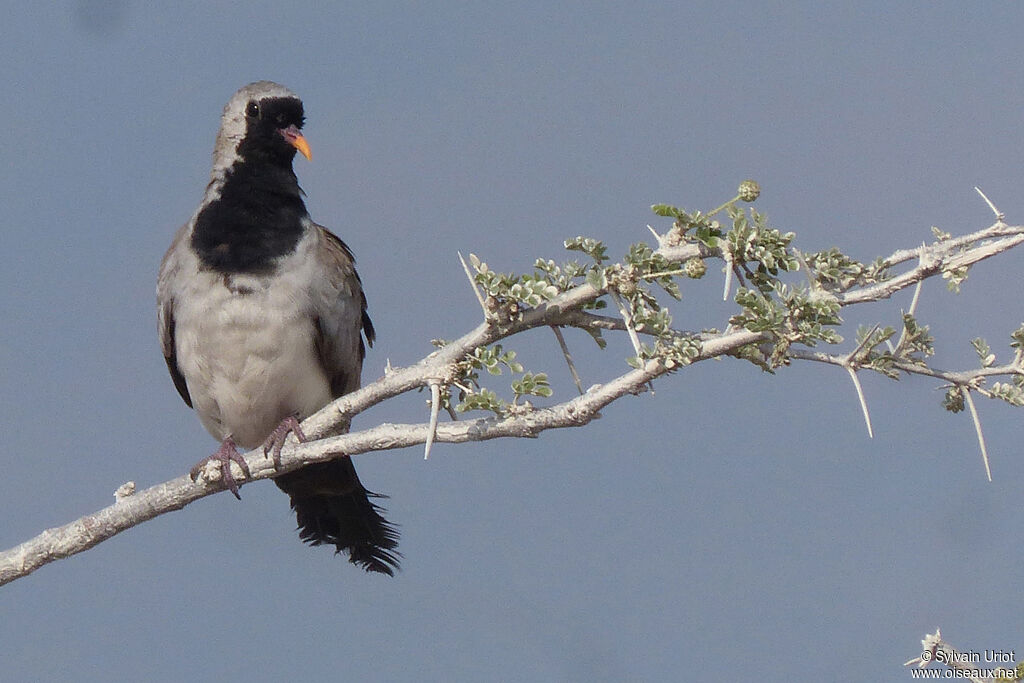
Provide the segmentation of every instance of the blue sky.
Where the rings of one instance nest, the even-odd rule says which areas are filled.
[[[85,1],[8,7],[0,34],[0,80],[7,134],[0,186],[0,396],[6,452],[0,486],[3,548],[106,505],[126,479],[145,487],[180,475],[216,446],[172,388],[155,336],[154,290],[159,258],[201,197],[221,107],[236,88],[256,79],[277,79],[304,97],[314,163],[295,162],[313,217],[338,233],[356,253],[379,340],[363,369],[367,381],[431,352],[430,338],[458,336],[478,323],[479,311],[455,255],[472,251],[499,270],[527,270],[537,256],[563,258],[562,239],[582,234],[606,240],[613,255],[648,236],[652,202],[708,209],[731,197],[739,180],[756,177],[764,190],[756,206],[808,251],[838,246],[863,261],[930,239],[930,225],[959,234],[990,225],[993,216],[971,189],[980,185],[1014,224],[1021,220],[1022,96],[1018,3],[901,3],[342,3],[193,3],[178,5]],[[393,579],[365,575],[325,550],[301,546],[285,497],[267,482],[203,500],[0,589],[0,651],[9,680],[271,680],[338,677],[377,680],[908,680],[902,665],[936,626],[957,646],[975,650],[1024,648],[1020,591],[1020,414],[1002,404],[980,403],[995,481],[987,483],[968,416],[946,414],[932,382],[863,377],[876,435],[868,439],[849,380],[836,368],[798,365],[771,377],[737,360],[702,364],[656,383],[656,394],[621,400],[588,428],[545,433],[540,439],[437,446],[426,464],[418,448],[358,457],[365,485],[389,494],[389,517],[401,525],[404,571]],[[976,268],[958,297],[938,282],[926,284],[918,314],[938,338],[936,366],[961,369],[977,363],[969,339],[984,335],[1002,360],[1022,316],[1018,281],[1022,255],[1015,252]],[[675,320],[685,328],[722,327],[732,308],[720,302],[721,276],[712,268],[704,282],[687,284]],[[552,335],[538,333],[512,344],[529,368],[550,373],[558,399],[574,391]],[[588,385],[624,371],[625,339],[599,354],[584,335],[567,332]],[[363,414],[355,425],[426,419],[420,394]],[[907,295],[847,314],[849,339],[857,322],[897,324]]]

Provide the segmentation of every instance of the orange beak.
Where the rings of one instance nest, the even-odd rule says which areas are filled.
[[[296,126],[293,125],[279,131],[286,141],[298,150],[307,160],[312,161],[312,156],[311,149],[308,143]]]

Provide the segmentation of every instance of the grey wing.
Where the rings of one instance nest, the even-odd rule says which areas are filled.
[[[180,252],[187,247],[185,238],[188,233],[188,223],[177,232],[171,245],[162,260],[157,283],[157,302],[158,330],[162,352],[175,387],[187,405],[192,408],[192,402],[185,379],[177,363],[175,347],[174,292],[176,283],[180,275],[181,263]]]
[[[317,347],[322,364],[329,377],[332,395],[336,398],[359,388],[362,363],[365,353],[363,337],[371,347],[376,335],[366,310],[367,305],[352,253],[342,240],[321,226],[316,225],[318,240],[317,253],[324,276],[315,284],[312,298],[317,334]]]

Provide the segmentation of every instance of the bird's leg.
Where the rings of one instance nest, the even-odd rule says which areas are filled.
[[[246,478],[251,476],[248,465],[237,449],[236,445],[232,438],[228,437],[222,443],[218,450],[210,456],[197,463],[190,471],[190,477],[195,482],[209,462],[214,461],[219,462],[222,479],[225,485],[233,494],[240,501],[239,488],[237,482],[232,474],[230,465],[232,461],[239,465]]]
[[[263,450],[265,458],[272,452],[273,462],[275,470],[279,469],[281,464],[280,456],[283,445],[286,438],[289,433],[293,433],[299,443],[304,443],[306,439],[296,415],[292,414],[285,418],[271,433],[267,438],[263,445]]]

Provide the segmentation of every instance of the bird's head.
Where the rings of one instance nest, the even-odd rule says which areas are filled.
[[[303,103],[296,95],[285,87],[269,81],[260,81],[245,86],[236,92],[225,106],[214,152],[214,168],[226,168],[240,158],[251,161],[264,161],[280,165],[290,165],[296,151],[311,160],[311,150],[301,131],[304,121]]]

